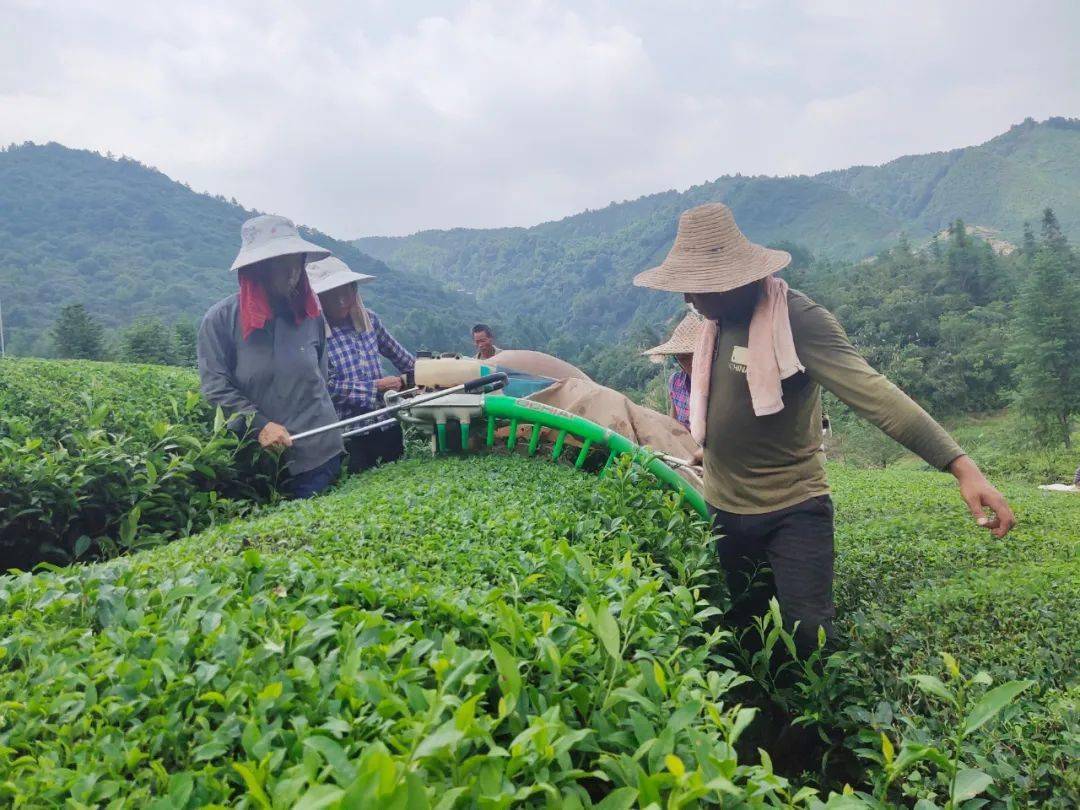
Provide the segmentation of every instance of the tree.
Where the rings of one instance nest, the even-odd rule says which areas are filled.
[[[173,326],[173,363],[180,366],[193,367],[197,366],[197,334],[198,328],[195,322],[190,320],[180,320]]]
[[[104,358],[105,352],[103,327],[87,312],[84,305],[80,303],[63,306],[52,330],[52,338],[57,355],[62,358],[99,360]]]
[[[1074,268],[1078,257],[1059,241],[1044,218],[1044,241],[1030,266],[1017,306],[1012,353],[1016,363],[1019,382],[1016,401],[1023,415],[1033,421],[1038,439],[1049,444],[1062,443],[1069,448],[1072,420],[1080,411],[1080,332],[1077,328],[1077,315],[1080,311],[1080,277]]]
[[[1052,209],[1048,207],[1044,211],[1042,223],[1042,241],[1045,246],[1052,250],[1058,251],[1063,250],[1067,247],[1067,242],[1059,223]]]
[[[172,334],[158,319],[140,319],[123,331],[121,336],[120,359],[125,362],[166,365],[174,363]]]
[[[1029,259],[1033,258],[1037,252],[1037,244],[1030,222],[1025,222],[1023,228],[1023,234],[1022,251],[1023,255]]]

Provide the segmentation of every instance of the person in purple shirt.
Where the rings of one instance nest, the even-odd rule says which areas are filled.
[[[690,378],[694,351],[703,321],[696,313],[691,312],[685,316],[675,329],[668,341],[644,352],[644,354],[657,362],[661,362],[665,356],[673,356],[680,367],[669,376],[668,389],[670,405],[669,415],[689,430]]]
[[[384,326],[376,313],[364,306],[357,286],[372,280],[373,276],[355,273],[340,259],[332,256],[308,265],[308,274],[313,289],[317,293],[328,325],[327,352],[329,363],[328,390],[339,419],[350,418],[382,407],[384,392],[403,388],[403,376],[383,374],[382,357],[388,359],[401,375],[414,371],[415,357],[402,346]],[[346,440],[349,471],[355,473],[400,458],[403,452],[403,437],[400,425],[396,424]]]

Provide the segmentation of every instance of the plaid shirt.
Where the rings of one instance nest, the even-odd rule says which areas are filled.
[[[675,412],[675,419],[689,429],[689,413],[690,379],[688,374],[681,370],[677,370],[671,376],[668,383],[670,400]]]
[[[381,405],[381,395],[377,388],[377,380],[383,376],[380,355],[387,357],[401,374],[414,370],[415,359],[385,328],[376,314],[369,309],[372,330],[365,332],[358,332],[351,323],[340,326],[331,326],[327,344],[329,371],[328,389],[339,418],[348,418],[375,409]]]

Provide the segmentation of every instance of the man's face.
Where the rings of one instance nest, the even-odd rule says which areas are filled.
[[[355,281],[353,282],[327,291],[319,295],[321,305],[327,320],[334,324],[343,323],[349,316],[350,311],[356,299]]]
[[[684,293],[684,300],[695,308],[703,316],[712,321],[731,320],[745,320],[750,317],[757,302],[760,290],[760,282],[753,283],[722,293]]]
[[[474,331],[472,335],[476,349],[481,352],[485,352],[491,349],[492,345],[492,336],[485,331],[481,330],[479,331]]]
[[[288,298],[296,288],[305,267],[304,254],[292,254],[271,258],[265,262],[264,278],[267,289],[271,296],[279,298]]]

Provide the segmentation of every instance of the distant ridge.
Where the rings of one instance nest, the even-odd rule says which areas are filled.
[[[961,217],[979,237],[1019,245],[1024,221],[1037,222],[1044,207],[1053,207],[1065,233],[1080,233],[1080,120],[1055,118],[1039,123],[1029,119],[981,145],[808,176],[778,178],[730,175],[681,191],[666,191],[526,228],[432,230],[401,238],[370,237],[346,243],[312,230],[305,232],[356,268],[380,278],[364,295],[411,347],[446,350],[467,348],[467,325],[480,320],[495,324],[508,343],[538,347],[575,359],[586,344],[611,345],[638,325],[659,325],[679,309],[678,297],[653,294],[631,287],[632,275],[660,260],[672,242],[679,213],[696,204],[720,199],[732,206],[744,231],[758,242],[788,247],[800,258],[862,259],[892,244],[903,232],[918,245]],[[122,328],[140,316],[198,319],[211,303],[234,289],[227,268],[236,248],[239,224],[254,212],[224,198],[201,194],[136,161],[50,144],[27,144],[0,149],[0,289],[9,352],[48,354],[48,330],[62,304],[81,301],[112,330]]]
[[[1025,220],[1037,223],[1045,207],[1053,207],[1065,233],[1080,233],[1080,120],[1053,117],[1041,124],[1029,119],[981,145],[930,154],[902,157],[879,166],[862,166],[810,176],[774,177],[725,176],[680,192],[666,191],[526,228],[426,231],[406,237],[371,237],[356,239],[354,245],[394,267],[419,272],[476,292],[478,303],[511,319],[533,319],[551,334],[552,346],[565,345],[569,355],[585,341],[610,341],[626,334],[634,320],[654,324],[673,314],[679,305],[674,296],[660,296],[631,287],[632,275],[660,260],[672,242],[679,213],[693,205],[720,200],[731,206],[743,231],[760,243],[786,246],[798,253],[839,260],[860,260],[892,245],[905,232],[914,244],[927,240],[958,218],[1001,241],[1019,245]]]
[[[54,144],[12,146],[0,152],[0,286],[8,352],[47,354],[51,347],[47,332],[62,305],[80,301],[109,328],[121,328],[143,315],[166,320],[199,319],[211,303],[236,290],[235,277],[227,271],[238,247],[240,224],[255,213],[223,198],[197,193],[156,170],[126,158],[118,159]],[[483,316],[472,298],[447,291],[445,283],[390,268],[350,244],[306,228],[305,236],[333,251],[358,271],[375,275],[379,280],[365,289],[366,300],[410,347],[451,348],[468,344],[468,325]]]

